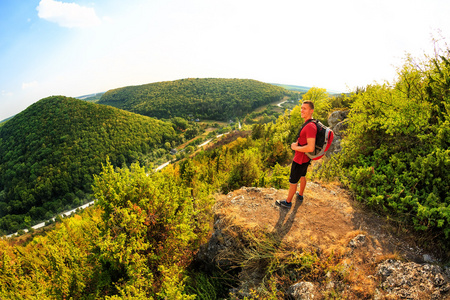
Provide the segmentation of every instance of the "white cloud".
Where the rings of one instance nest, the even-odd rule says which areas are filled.
[[[49,21],[54,22],[63,27],[74,28],[83,28],[92,27],[100,24],[101,22],[94,9],[92,8],[81,6],[75,3],[64,3],[59,1],[49,0],[41,0],[37,7],[38,15],[41,18]]]
[[[13,93],[8,91],[2,90],[1,93],[1,95],[5,97],[9,97],[13,96]]]
[[[33,82],[22,83],[22,90],[26,90],[27,89],[38,87],[38,82],[36,81],[31,81]]]

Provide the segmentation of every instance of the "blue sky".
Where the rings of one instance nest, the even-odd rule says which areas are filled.
[[[75,97],[125,86],[186,78],[202,78],[206,77],[255,79],[265,82],[319,87],[344,92],[376,82],[392,81],[407,52],[417,57],[433,53],[432,37],[446,39],[450,33],[450,0],[317,0],[313,1],[293,0],[141,0],[62,0],[0,0],[0,121],[18,113],[33,103],[47,96],[60,95]]]

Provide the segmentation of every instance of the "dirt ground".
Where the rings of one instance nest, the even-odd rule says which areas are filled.
[[[301,247],[318,247],[322,249],[326,249],[345,246],[350,240],[359,234],[366,234],[373,242],[377,256],[393,256],[403,259],[420,263],[430,259],[434,259],[432,254],[426,253],[415,244],[414,237],[406,234],[398,235],[399,230],[390,225],[382,218],[362,208],[360,204],[353,200],[347,192],[336,184],[322,184],[308,181],[303,202],[294,202],[290,209],[283,208],[276,205],[274,201],[286,199],[288,191],[262,188],[242,188],[226,195],[218,196],[217,206],[222,214],[234,216],[236,223],[247,228],[258,227],[278,234],[284,242],[297,244]]]

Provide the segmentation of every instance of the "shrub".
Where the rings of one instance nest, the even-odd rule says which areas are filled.
[[[99,255],[105,269],[114,274],[113,280],[121,297],[159,297],[173,299],[192,299],[184,293],[184,268],[191,262],[192,254],[206,231],[203,227],[208,226],[207,219],[199,217],[194,207],[201,207],[203,212],[208,204],[205,199],[193,199],[188,190],[175,175],[174,167],[168,167],[163,170],[148,177],[143,168],[135,164],[129,169],[120,169],[115,172],[111,164],[106,164],[100,176],[96,176],[94,190],[98,205],[103,211],[101,224],[99,224],[102,240],[99,244]]]
[[[450,245],[450,152],[449,148],[450,144],[450,66],[448,50],[445,55],[440,55],[426,60],[420,64],[408,57],[404,65],[399,71],[399,77],[393,85],[370,85],[362,92],[352,95],[353,102],[348,119],[349,126],[341,154],[329,162],[320,172],[324,176],[331,177],[336,176],[348,186],[358,200],[387,215],[392,219],[409,226],[420,232],[428,232],[422,236],[447,249]]]

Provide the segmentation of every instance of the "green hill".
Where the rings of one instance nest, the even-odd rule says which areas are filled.
[[[116,168],[117,164],[139,160],[140,155],[176,140],[172,126],[167,123],[109,107],[65,97],[52,97],[41,100],[0,127],[0,225],[8,231],[77,201],[91,185],[96,204],[75,217],[60,220],[53,229],[11,239],[0,239],[0,299],[28,299],[32,294],[47,299],[288,299],[305,282],[319,299],[399,299],[392,291],[401,291],[402,295],[419,295],[420,299],[448,298],[450,243],[450,50],[435,50],[445,56],[428,57],[419,66],[416,59],[408,58],[393,84],[374,84],[353,93],[329,97],[318,88],[306,92],[304,99],[315,99],[315,114],[322,117],[342,107],[350,110],[341,131],[342,149],[338,154],[313,162],[308,170],[308,183],[304,201],[295,200],[291,210],[279,210],[273,205],[276,199],[285,199],[290,188],[289,175],[293,154],[290,146],[302,122],[300,105],[278,117],[275,122],[254,124],[251,130],[235,131],[191,156],[150,175],[138,163],[126,168]],[[112,159],[91,182],[91,174],[97,174],[107,154]],[[180,132],[187,130],[182,120],[176,120]],[[396,278],[407,278],[400,288]],[[426,289],[411,289],[425,282]]]
[[[108,91],[99,99],[98,103],[108,105],[147,116],[165,119],[175,117],[209,119],[226,121],[232,118],[244,116],[259,106],[280,100],[287,92],[284,88],[253,80],[239,79],[223,79],[208,78],[204,79],[185,79],[174,81],[160,82],[136,86],[130,86]]]
[[[108,155],[112,163],[117,166],[139,160],[153,151],[161,152],[166,142],[170,143],[177,139],[172,124],[102,105],[95,104],[80,100],[61,96],[55,96],[40,100],[4,124],[0,129],[0,230],[12,232],[53,216],[57,212],[82,204],[86,199],[86,194],[91,192],[92,175],[99,172]]]

